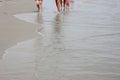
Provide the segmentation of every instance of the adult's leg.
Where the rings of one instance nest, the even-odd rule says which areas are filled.
[[[65,11],[66,4],[66,0],[63,0],[63,5],[64,9],[63,10]]]
[[[60,12],[61,8],[61,0],[55,0],[58,12]]]
[[[62,11],[63,4],[63,0],[59,0],[61,1],[61,9]]]

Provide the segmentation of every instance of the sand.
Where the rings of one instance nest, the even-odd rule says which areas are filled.
[[[54,0],[49,0],[49,3],[45,5],[48,1],[44,0],[43,7],[43,14],[38,16],[34,2],[34,0],[6,0],[4,1],[0,1],[0,80],[120,80],[120,18],[119,13],[120,15],[119,7],[120,9],[120,0],[79,0],[75,0],[71,5],[70,9],[64,12],[57,13]]]
[[[19,1],[13,0],[1,0],[0,3],[0,59],[4,53],[5,50],[11,46],[16,44],[17,43],[27,39],[29,39],[35,36],[36,35],[35,31],[36,27],[34,24],[27,23],[23,21],[19,20],[13,16],[18,13],[22,13],[25,12],[23,13],[33,12],[36,8],[34,4],[34,1],[30,0],[32,1],[24,0],[17,0]]]
[[[15,77],[13,77],[12,74],[15,76],[14,72],[12,71],[14,70],[11,70],[9,71],[10,64],[5,62],[5,63],[9,65],[5,65],[7,66],[6,68],[4,64],[4,60],[3,56],[6,54],[5,49],[6,51],[9,47],[13,46],[22,41],[30,39],[36,36],[36,27],[38,26],[30,23],[27,23],[18,19],[14,17],[14,15],[20,13],[25,13],[32,12],[37,8],[34,5],[34,0],[6,0],[0,0],[0,80],[15,80]],[[25,80],[25,79],[27,75],[22,79],[22,75],[20,78],[19,76],[19,79],[24,80]],[[12,59],[15,61],[16,61],[16,59]],[[23,73],[19,75],[25,74]],[[29,78],[28,80],[30,80]]]

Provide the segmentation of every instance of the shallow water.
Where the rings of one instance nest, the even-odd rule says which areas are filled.
[[[40,26],[35,31],[39,34],[36,38],[22,42],[21,42],[14,46],[6,50],[6,53],[0,61],[0,76],[1,74],[0,79],[5,80],[60,80],[119,80],[120,78],[120,15],[119,17],[120,12],[119,7],[120,9],[120,1],[118,0],[83,0],[79,1],[75,1],[71,6],[70,10],[59,14],[56,11],[56,10],[55,6],[51,7],[49,6],[52,5],[52,0],[46,7],[44,3],[44,10],[42,15],[38,15],[36,12],[19,14],[15,15],[17,18]],[[50,8],[49,10],[46,8]]]

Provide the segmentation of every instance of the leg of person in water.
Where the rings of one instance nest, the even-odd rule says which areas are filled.
[[[66,0],[66,8],[69,9],[70,5],[70,0]]]
[[[36,5],[37,7],[39,12],[42,13],[42,0],[34,0],[36,1]]]
[[[66,4],[66,0],[63,0],[63,10],[65,11]]]
[[[36,6],[39,12],[40,7],[39,6],[39,1],[37,0],[35,0],[36,4]]]
[[[61,8],[61,12],[62,10],[62,0],[60,0]]]
[[[39,10],[41,14],[42,12],[42,0],[39,0]]]
[[[58,12],[60,12],[61,8],[61,0],[55,0]]]

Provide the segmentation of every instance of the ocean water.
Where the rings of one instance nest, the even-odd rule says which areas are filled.
[[[71,5],[70,9],[64,12],[58,13],[56,12],[56,8],[54,4],[54,1],[50,0],[49,4],[44,4],[47,2],[44,2],[43,7],[43,11],[42,15],[40,15],[36,12],[19,14],[13,15],[17,18],[24,21],[32,23],[40,26],[36,28],[36,33],[39,35],[34,38],[26,41],[20,42],[14,46],[11,47],[4,52],[6,52],[3,57],[0,61],[0,76],[1,74],[0,79],[3,80],[120,80],[120,14],[120,0],[74,0],[74,1]],[[46,1],[48,0],[43,0]]]

